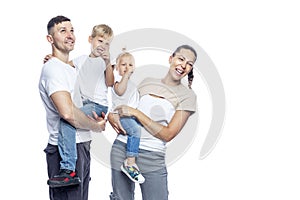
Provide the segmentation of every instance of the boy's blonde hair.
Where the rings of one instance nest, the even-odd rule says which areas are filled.
[[[108,25],[104,24],[99,24],[101,25],[96,25],[94,26],[92,31],[91,36],[92,37],[100,36],[105,38],[108,39],[113,37],[113,31]]]

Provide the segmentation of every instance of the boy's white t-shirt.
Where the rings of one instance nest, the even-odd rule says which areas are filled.
[[[50,97],[54,93],[60,91],[66,91],[70,93],[73,103],[77,106],[79,106],[81,101],[80,99],[76,98],[78,92],[75,87],[77,74],[78,70],[65,63],[54,57],[43,65],[39,85],[39,89],[40,95],[46,110],[47,120],[47,128],[49,133],[49,137],[48,142],[53,145],[57,145],[58,141],[58,132],[60,120],[60,117]],[[76,141],[77,143],[89,141],[91,140],[91,135],[90,131],[81,130],[76,132]]]
[[[193,114],[196,110],[196,95],[193,90],[189,89],[182,84],[175,86],[168,86],[162,83],[160,79],[151,78],[147,78],[140,83],[138,89],[140,96],[139,106],[137,108],[154,121],[166,126],[171,120],[176,110],[182,110],[189,111]],[[140,141],[140,148],[151,151],[165,152],[166,148],[166,143],[150,134],[146,129],[142,128],[142,131]],[[117,138],[119,140],[126,143],[128,137],[120,134],[119,134]],[[162,97],[162,98],[153,97],[150,94]]]
[[[92,58],[87,55],[82,55],[72,60],[74,65],[79,70],[78,75],[78,80],[80,87],[80,92],[83,99],[83,100],[87,99],[94,102],[104,106],[108,106],[108,96],[107,98],[108,91],[108,87],[106,86],[105,79],[105,75],[106,65],[104,60],[100,57]]]

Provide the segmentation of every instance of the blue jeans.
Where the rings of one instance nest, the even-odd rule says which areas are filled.
[[[122,126],[126,131],[128,137],[127,142],[127,151],[126,153],[127,157],[138,157],[139,146],[140,142],[141,130],[140,123],[133,117],[121,117],[120,120]]]
[[[149,151],[141,149],[139,151],[139,156],[136,161],[142,173],[145,178],[145,182],[143,184],[139,184],[142,194],[142,200],[168,200],[168,184],[167,175],[168,177],[167,169],[165,163],[165,154],[160,152]],[[120,169],[120,167],[126,157],[126,144],[116,139],[112,147],[111,152],[110,158],[111,162],[112,188],[113,190],[109,196],[111,200],[134,200],[134,193],[136,184],[127,177]]]
[[[74,171],[75,169],[77,159],[76,142],[76,128],[63,119],[60,120],[60,125],[58,137],[58,146],[60,155],[62,159],[60,162],[60,169],[66,169]],[[85,113],[85,114],[93,117],[92,111],[95,111],[100,117],[102,112],[107,113],[108,107],[107,107],[87,100],[83,102],[83,106],[79,109]]]

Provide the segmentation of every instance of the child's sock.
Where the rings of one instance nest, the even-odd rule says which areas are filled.
[[[126,162],[127,166],[136,166],[135,157],[127,157]]]

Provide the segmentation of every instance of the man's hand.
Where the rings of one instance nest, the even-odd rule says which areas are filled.
[[[106,122],[107,120],[105,118],[105,113],[103,112],[102,111],[101,116],[98,116],[95,111],[92,111],[93,115],[93,117],[89,116],[88,117],[93,120],[96,121],[99,126],[96,131],[95,129],[94,131],[96,132],[100,132],[105,130]]]

